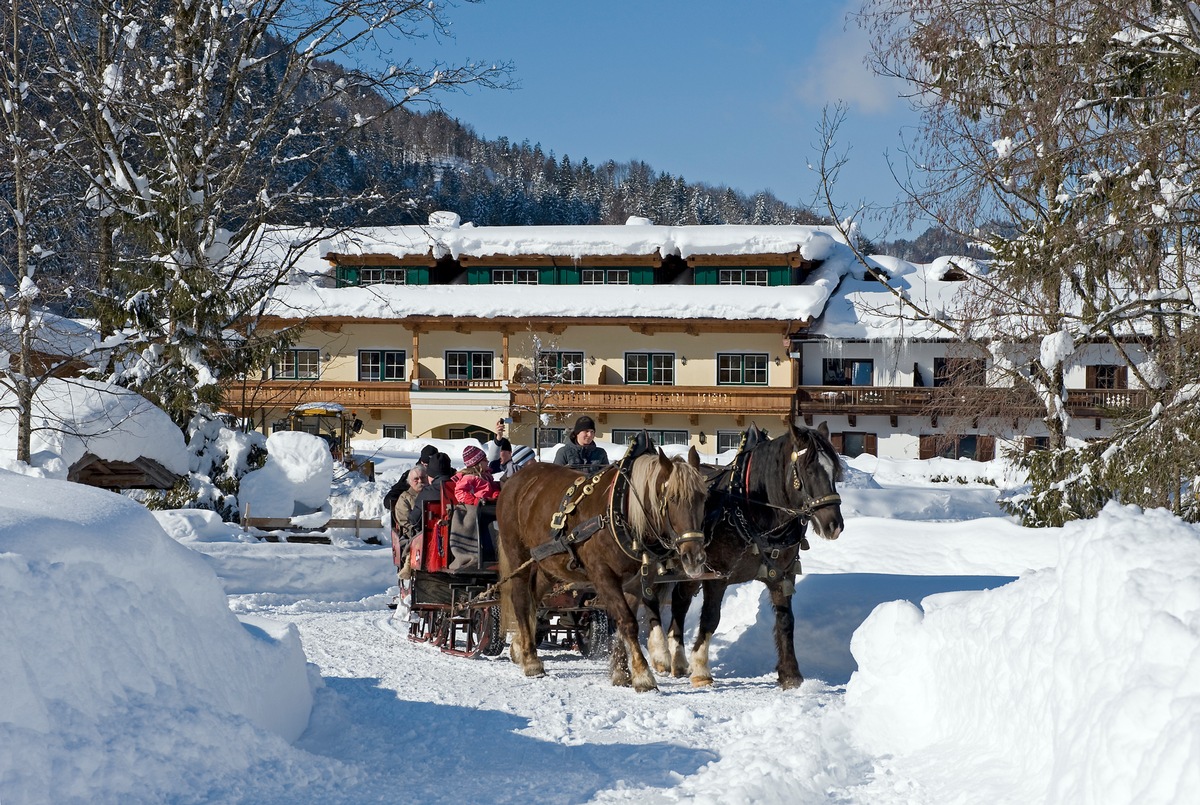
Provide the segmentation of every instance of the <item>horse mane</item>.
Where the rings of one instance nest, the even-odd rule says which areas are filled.
[[[823,456],[827,459],[832,468],[831,480],[835,482],[842,480],[842,463],[831,441],[818,430],[809,428],[795,430],[796,434],[808,437],[813,448],[805,454],[804,463],[806,468]]]
[[[671,460],[671,470],[665,482],[660,489],[657,479],[659,460],[657,453],[649,453],[638,457],[634,460],[630,475],[632,491],[628,514],[629,527],[639,538],[647,535],[658,525],[650,523],[647,515],[651,512],[657,513],[664,498],[668,503],[681,500],[688,496],[705,495],[707,487],[700,472],[678,456]]]

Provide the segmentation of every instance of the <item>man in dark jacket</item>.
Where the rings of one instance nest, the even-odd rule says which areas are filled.
[[[422,519],[425,501],[440,501],[444,483],[450,479],[453,473],[453,468],[448,455],[443,452],[437,451],[429,459],[427,469],[428,481],[424,487],[417,496],[409,516],[409,522],[419,530],[423,527]]]
[[[574,467],[586,472],[591,472],[610,463],[606,451],[594,444],[595,434],[595,423],[589,416],[583,415],[578,418],[569,435],[568,442],[559,449],[555,456],[554,463]]]

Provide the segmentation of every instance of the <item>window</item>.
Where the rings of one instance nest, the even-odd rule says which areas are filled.
[[[689,433],[685,430],[655,430],[647,429],[646,431],[657,446],[676,445],[685,446],[689,444]],[[643,429],[613,429],[612,434],[612,441],[617,445],[627,444],[641,433]]]
[[[873,359],[823,359],[823,385],[862,386],[873,386]]]
[[[743,431],[718,431],[716,435],[716,449],[718,453],[722,453],[732,450],[736,450],[740,447],[743,435]]]
[[[1124,389],[1128,387],[1127,377],[1128,373],[1128,367],[1121,365],[1093,365],[1086,367],[1086,388],[1093,389]]]
[[[493,373],[494,353],[489,351],[446,351],[445,356],[445,371],[447,380],[493,380]]]
[[[767,373],[768,355],[764,354],[717,354],[717,385],[766,385],[768,380]]]
[[[384,425],[382,429],[382,434],[383,438],[403,439],[407,438],[407,425]]]
[[[270,433],[289,431],[289,422],[285,419],[273,421],[270,426]]]
[[[1048,436],[1027,437],[1023,437],[1023,451],[1027,453],[1036,450],[1047,450],[1050,446],[1050,441]]]
[[[584,356],[583,352],[569,351],[542,351],[539,355],[538,381],[545,383],[555,383],[578,384],[583,383],[583,374]]]
[[[359,285],[365,285],[381,284],[400,285],[406,284],[406,270],[402,268],[360,268],[359,273]]]
[[[319,375],[319,353],[317,349],[294,349],[283,352],[273,365],[273,377],[277,379],[317,379]]]
[[[566,443],[565,428],[545,427],[541,427],[537,429],[538,448],[552,447],[561,443]]]
[[[674,353],[626,353],[625,358],[625,383],[667,385],[674,385]]]
[[[718,269],[718,285],[745,285],[768,286],[769,273],[766,268],[760,269]]]
[[[934,358],[934,386],[939,387],[952,385],[965,386],[986,386],[986,370],[985,361],[981,359],[947,358]]]
[[[862,432],[842,432],[840,453],[848,457],[855,457],[864,454],[875,454],[874,446],[868,442],[874,442],[874,434],[869,434]]]
[[[358,380],[363,381],[404,381],[406,376],[406,352],[402,350],[363,350],[358,353]]]
[[[628,269],[583,269],[581,273],[581,282],[586,285],[605,284],[615,284],[626,285],[630,283],[630,274]]]
[[[953,459],[970,459],[978,461],[991,461],[995,455],[995,441],[993,436],[977,435],[949,435],[920,435],[919,440],[920,459],[925,459],[937,457]]]
[[[537,269],[529,268],[520,268],[516,269],[492,269],[492,284],[523,284],[534,285],[539,284],[539,273]]]

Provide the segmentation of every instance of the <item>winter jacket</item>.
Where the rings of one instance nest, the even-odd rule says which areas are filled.
[[[455,500],[461,503],[475,505],[494,501],[499,495],[500,485],[489,477],[460,472],[453,477]]]
[[[579,468],[588,472],[606,465],[610,462],[606,451],[594,443],[587,446],[582,446],[571,441],[559,449],[554,458],[554,463]]]

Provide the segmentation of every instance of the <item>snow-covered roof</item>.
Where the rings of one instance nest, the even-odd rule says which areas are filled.
[[[437,258],[544,255],[565,258],[672,255],[686,259],[695,255],[799,254],[804,260],[817,261],[827,258],[841,238],[834,227],[793,225],[759,226],[742,225],[660,226],[635,217],[627,225],[481,226],[460,223],[454,213],[434,213],[430,225],[363,228],[345,232],[317,241],[319,255],[335,254],[343,256],[389,254],[400,258],[427,255]]]
[[[135,392],[111,384],[81,379],[50,379],[39,386],[33,404],[33,431],[30,449],[34,464],[54,477],[65,478],[69,469],[88,453],[102,460],[129,462],[144,458],[152,459],[170,472],[181,474],[188,472],[189,460],[182,433],[166,413]],[[16,445],[16,419],[15,400],[9,389],[0,389],[0,459],[14,460]]]
[[[51,356],[76,359],[95,366],[103,362],[103,354],[98,351],[100,341],[97,329],[93,323],[63,317],[42,309],[34,309],[29,316],[28,324],[33,336],[32,344],[35,351]],[[24,324],[16,311],[0,311],[0,348],[13,354],[19,350],[19,334]]]
[[[306,243],[291,284],[278,290],[267,312],[285,318],[299,319],[314,315],[368,319],[397,319],[409,317],[532,318],[591,318],[814,322],[810,331],[841,338],[944,337],[945,333],[927,325],[917,327],[887,314],[897,311],[896,298],[868,275],[835,227],[790,225],[658,226],[636,217],[624,226],[517,226],[487,227],[461,223],[455,213],[434,213],[429,225],[357,229],[323,238],[308,230],[276,229],[267,236],[279,245]],[[325,279],[332,269],[328,256],[353,265],[355,256],[486,258],[490,256],[548,256],[576,260],[588,257],[667,257],[781,255],[795,255],[817,265],[797,286],[649,285],[388,285],[330,288]],[[950,264],[947,257],[923,267],[885,256],[870,260],[873,268],[891,277],[892,284],[925,305],[942,310],[963,284],[942,279]]]

